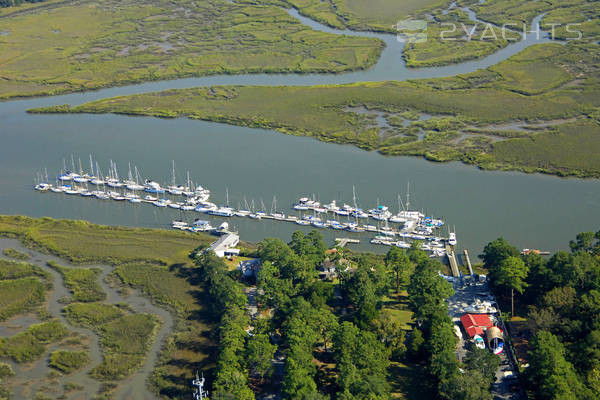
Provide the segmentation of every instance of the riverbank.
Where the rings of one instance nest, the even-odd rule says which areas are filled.
[[[231,86],[174,90],[106,99],[71,107],[67,105],[30,109],[30,113],[111,113],[169,118],[184,117],[257,128],[268,128],[292,135],[313,137],[323,141],[355,145],[366,150],[376,150],[385,155],[402,155],[421,156],[436,162],[459,161],[485,169],[516,170],[526,172],[538,172],[563,176],[600,178],[600,165],[594,155],[600,148],[597,108],[600,104],[600,88],[597,83],[597,71],[592,68],[596,45],[575,45],[544,44],[532,47],[493,67],[457,77],[405,82],[359,83],[348,85],[328,85],[308,87],[285,87]],[[544,121],[554,121],[550,124],[540,124]]]

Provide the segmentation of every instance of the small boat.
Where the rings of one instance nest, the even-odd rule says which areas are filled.
[[[478,348],[483,349],[485,349],[485,342],[483,338],[479,335],[475,335],[473,338],[475,346]]]
[[[35,190],[42,191],[42,192],[50,190],[52,187],[52,185],[47,183],[40,183],[34,186]]]
[[[162,199],[152,202],[153,205],[157,207],[167,207],[168,203],[166,202]]]
[[[304,226],[308,226],[311,225],[311,222],[307,220],[301,219],[299,219],[295,221],[296,224]]]
[[[182,205],[181,203],[177,203],[171,202],[173,203],[169,203],[168,206],[170,208],[177,209],[181,209],[181,205]]]
[[[107,194],[103,192],[99,191],[97,191],[94,195],[97,199],[104,200],[109,200],[110,198],[111,197]]]
[[[456,234],[455,232],[451,232],[449,233],[448,244],[452,246],[456,246],[457,242],[456,238]]]
[[[210,210],[208,213],[211,215],[226,217],[230,217],[234,215],[233,209],[229,207],[219,207],[216,209]]]
[[[190,230],[195,231],[205,232],[208,231],[215,229],[211,226],[209,221],[198,219],[194,221],[193,226]]]
[[[144,186],[144,191],[149,192],[147,193],[161,194],[165,193],[165,190],[156,182],[150,180],[146,180]]]

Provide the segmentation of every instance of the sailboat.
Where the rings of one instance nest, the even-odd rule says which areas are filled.
[[[276,220],[285,220],[285,214],[277,212],[276,197],[275,195],[273,198],[273,199],[271,211],[270,215]]]
[[[133,174],[132,172],[130,163],[128,163],[128,179],[123,182],[128,190],[133,191],[140,191],[144,189],[144,185],[143,187],[139,182],[139,174],[136,166],[134,166],[134,169],[135,173]]]
[[[177,185],[176,180],[175,166],[175,162],[176,161],[172,160],[172,176],[171,185],[167,187],[167,192],[173,195],[182,195],[184,191],[188,190],[190,188],[187,188],[181,185]]]
[[[116,163],[111,160],[110,159],[110,164],[109,177],[106,182],[107,185],[112,188],[119,188],[124,186],[124,185],[119,179]]]

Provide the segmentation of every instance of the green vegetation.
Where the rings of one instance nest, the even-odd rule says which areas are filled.
[[[58,341],[67,335],[68,331],[59,321],[51,321],[32,325],[24,332],[20,333],[8,338],[0,338],[0,357],[5,357],[10,358],[19,363],[27,362],[37,360],[46,351],[47,345]]]
[[[50,275],[39,267],[27,263],[11,261],[11,260],[0,259],[0,280],[4,280],[17,279],[27,277],[39,277],[46,281],[50,281]]]
[[[139,261],[165,265],[178,262],[187,263],[189,253],[198,246],[207,245],[214,240],[207,234],[194,234],[168,230],[124,227],[102,226],[84,221],[58,220],[46,217],[38,219],[18,216],[0,216],[0,235],[20,238],[29,247],[52,254],[78,264],[89,263],[105,263],[114,265],[129,262]]]
[[[0,0],[0,8],[5,8],[13,6],[18,6],[22,4],[23,2],[36,3],[45,1],[43,0]]]
[[[189,395],[188,381],[196,369],[208,369],[210,364],[211,339],[208,333],[212,327],[203,317],[203,308],[199,298],[201,291],[194,280],[192,264],[189,256],[197,248],[204,248],[215,239],[209,235],[188,233],[164,230],[101,226],[81,221],[55,220],[50,218],[35,219],[20,216],[0,216],[0,236],[17,237],[27,246],[43,252],[48,252],[76,263],[107,263],[115,266],[114,276],[123,284],[137,288],[150,297],[154,303],[166,306],[177,316],[175,331],[167,341],[151,379],[153,387],[169,398],[180,398]],[[120,310],[108,305],[90,303],[86,304],[74,303],[67,307],[68,318],[81,325],[89,327],[98,326],[122,315]]]
[[[29,254],[22,252],[12,248],[8,248],[4,249],[3,254],[8,257],[19,260],[24,261],[28,260],[30,258]]]
[[[70,108],[69,113],[114,113],[163,117],[185,117],[248,126],[274,129],[287,134],[309,136],[325,141],[353,144],[367,150],[376,150],[386,155],[414,155],[440,162],[457,160],[486,169],[507,169],[586,177],[600,177],[600,164],[594,154],[600,150],[599,128],[600,82],[596,65],[600,56],[597,45],[580,45],[572,43],[565,46],[554,44],[536,45],[493,67],[458,77],[401,82],[362,83],[332,86],[294,87],[222,87],[173,90],[101,100]],[[390,126],[381,128],[375,122],[376,115],[352,111],[356,106],[384,114]],[[407,127],[398,122],[414,112],[435,116],[425,121],[409,120]],[[497,126],[503,123],[519,123],[526,126],[512,131]],[[51,108],[30,110],[34,112],[57,112]],[[537,128],[533,122],[551,121]]]
[[[31,310],[44,302],[47,288],[45,284],[35,278],[29,277],[24,278],[0,281],[0,321],[4,320],[14,315],[22,313]]]
[[[98,268],[89,269],[81,268],[68,268],[61,266],[52,261],[47,264],[58,271],[63,277],[65,284],[73,293],[71,300],[73,302],[90,302],[101,301],[106,298],[106,293],[103,291],[98,282],[98,278],[102,270]]]
[[[600,357],[598,353],[600,346],[600,256],[600,233],[585,232],[577,235],[576,239],[570,242],[571,252],[559,251],[547,259],[535,253],[520,255],[518,250],[501,238],[488,244],[481,255],[485,266],[489,271],[489,278],[499,301],[504,304],[512,302],[512,295],[507,289],[521,289],[524,293],[514,298],[515,306],[513,316],[526,317],[526,328],[521,333],[526,350],[519,362],[530,365],[525,370],[525,378],[531,399],[596,399],[600,394]]]
[[[127,314],[116,306],[97,303],[74,303],[64,308],[68,319],[71,323],[92,329],[100,335],[103,352],[103,362],[92,370],[91,375],[101,380],[120,380],[131,374],[143,361],[146,353],[152,341],[159,324],[158,320],[155,316],[146,314]]]
[[[81,369],[84,365],[88,364],[90,360],[86,351],[72,351],[58,350],[50,353],[49,364],[50,366],[64,373],[69,374],[77,370]]]
[[[223,0],[179,1],[175,3],[163,0],[127,1],[108,0],[100,3],[84,0],[79,2],[55,2],[2,16],[2,32],[8,33],[0,36],[0,98],[23,96],[50,95],[64,92],[85,90],[134,82],[160,80],[204,75],[267,72],[339,72],[365,68],[375,63],[384,45],[376,39],[334,35],[315,31],[301,24],[280,7],[251,4],[237,4]]]
[[[12,396],[10,390],[5,387],[3,383],[4,378],[11,377],[15,375],[15,374],[12,368],[9,364],[0,361],[0,399],[8,399]]]

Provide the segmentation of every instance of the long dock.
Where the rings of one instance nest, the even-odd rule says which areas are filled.
[[[455,277],[459,277],[460,273],[458,268],[458,264],[456,259],[456,255],[453,249],[450,245],[446,244],[446,254],[448,258],[450,264],[452,275]]]

